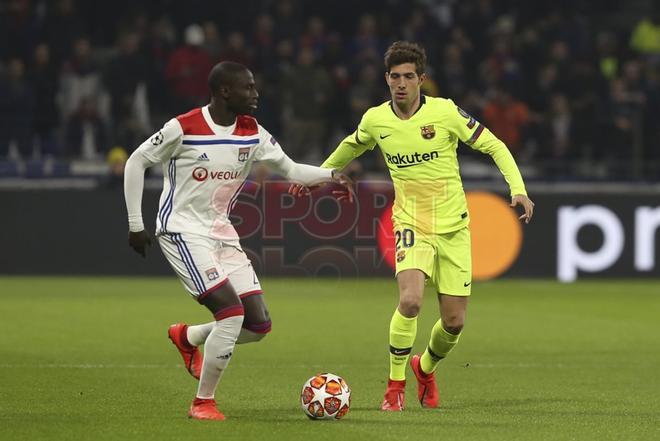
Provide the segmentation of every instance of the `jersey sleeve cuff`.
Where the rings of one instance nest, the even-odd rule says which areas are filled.
[[[144,230],[144,226],[142,216],[140,215],[138,216],[129,216],[129,231],[132,232],[139,232]]]

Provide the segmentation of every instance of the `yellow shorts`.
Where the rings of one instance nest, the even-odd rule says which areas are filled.
[[[456,296],[469,296],[471,292],[472,273],[471,260],[471,241],[469,228],[465,227],[459,230],[445,234],[427,235],[415,234],[413,227],[403,226],[395,226],[395,239],[396,273],[409,269],[418,269],[423,271],[436,289],[438,293]]]

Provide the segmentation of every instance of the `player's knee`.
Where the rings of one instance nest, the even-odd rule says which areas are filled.
[[[452,315],[443,318],[442,323],[443,327],[447,332],[451,334],[456,335],[460,334],[464,326],[464,318],[459,315]]]
[[[272,324],[271,320],[267,320],[262,322],[253,324],[244,324],[244,328],[248,330],[253,336],[253,341],[258,341],[262,340],[265,336],[269,334],[272,328]]]
[[[419,314],[421,307],[421,303],[415,299],[401,299],[399,303],[399,307],[398,308],[402,315],[409,317],[415,317]]]

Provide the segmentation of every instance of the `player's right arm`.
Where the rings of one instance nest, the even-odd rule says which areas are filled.
[[[146,247],[151,244],[151,240],[144,227],[141,208],[142,197],[144,185],[144,173],[147,168],[166,161],[173,156],[176,149],[179,145],[183,134],[180,124],[173,118],[160,130],[140,145],[131,155],[127,161],[124,174],[124,193],[128,216],[129,230],[128,240],[129,246],[144,257],[146,256]]]

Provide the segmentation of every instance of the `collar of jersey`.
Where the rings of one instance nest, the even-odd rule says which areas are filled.
[[[211,117],[208,108],[208,104],[202,107],[202,114],[206,122],[211,129],[215,135],[225,136],[230,135],[234,132],[236,125],[236,118],[233,124],[229,126],[222,126],[215,123]]]
[[[419,112],[419,111],[426,102],[426,98],[424,94],[420,94],[420,104],[417,110],[411,116],[411,118]],[[398,115],[396,113],[393,107],[393,101],[391,100],[390,99],[389,104],[390,108],[394,114],[398,119],[400,119]]]

